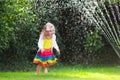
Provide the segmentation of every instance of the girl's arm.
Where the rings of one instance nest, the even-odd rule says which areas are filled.
[[[39,50],[43,50],[43,42],[42,35],[40,35],[38,43],[38,46]]]
[[[60,50],[56,41],[56,35],[53,35],[53,46],[57,51],[60,55]]]

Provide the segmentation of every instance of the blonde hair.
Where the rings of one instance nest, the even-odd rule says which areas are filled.
[[[51,27],[52,30],[55,30],[55,27],[52,23],[48,22],[48,24],[47,22],[45,26],[47,26]]]
[[[44,25],[40,35],[41,35],[43,39],[47,37],[45,36],[47,36],[51,37],[52,39],[52,35],[51,36],[48,32],[48,36],[47,34],[46,35],[47,31],[52,31],[52,34],[56,34],[55,33],[55,26],[51,23],[49,22]]]

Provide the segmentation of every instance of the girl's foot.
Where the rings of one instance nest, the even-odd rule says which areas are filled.
[[[36,75],[39,75],[41,70],[41,66],[39,65],[37,65],[37,68]]]
[[[46,74],[48,73],[48,69],[46,67],[44,70],[45,75]]]

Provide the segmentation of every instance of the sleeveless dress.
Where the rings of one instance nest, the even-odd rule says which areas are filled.
[[[45,51],[41,52],[41,50],[38,50],[37,54],[36,54],[34,59],[33,62],[33,63],[38,64],[44,67],[51,66],[49,65],[54,65],[55,64],[57,59],[54,55],[53,53],[52,46],[53,42],[52,39],[44,39],[43,42],[43,50]]]

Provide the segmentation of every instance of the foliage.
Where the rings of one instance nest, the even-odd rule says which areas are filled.
[[[102,41],[102,37],[98,34],[100,34],[100,30],[99,32],[98,29],[94,29],[96,30],[93,32],[91,32],[91,34],[87,36],[85,48],[86,48],[86,52],[89,53],[95,53],[96,52],[104,45]]]
[[[96,29],[95,24],[85,18],[82,12],[82,8],[78,6],[82,5],[82,2],[75,3],[77,2],[77,0],[73,1],[71,0],[67,1],[69,0],[64,0],[60,2],[59,1],[60,16],[63,16],[61,17],[60,18],[60,25],[59,30],[61,37],[62,35],[62,41],[64,45],[65,43],[65,48],[61,57],[64,62],[72,64],[80,64],[84,63],[85,64],[89,64],[91,61],[92,56],[89,55],[92,55],[103,46],[103,45],[100,39],[101,38],[98,31]]]
[[[87,20],[86,18],[87,14],[85,14],[84,9],[84,0],[83,3],[83,7],[82,5],[82,1],[74,0],[64,0],[59,2],[60,16],[63,16],[61,17],[60,18],[60,25],[59,30],[61,37],[62,35],[63,44],[65,44],[65,48],[63,52],[62,50],[62,53],[65,53],[61,55],[62,60],[67,63],[71,64],[83,64],[81,63],[87,64],[91,64],[92,62],[96,62],[95,57],[101,48],[108,48],[105,46],[106,47],[102,46],[107,43],[103,43],[102,40],[104,34],[98,34],[103,32],[96,30],[96,26],[99,26],[95,24],[96,23],[91,21],[93,20],[88,20],[90,13],[89,14]],[[106,7],[108,12],[108,15],[110,15],[110,17],[114,25],[119,24],[119,20],[117,8],[114,7],[117,6],[118,6],[119,9],[119,3],[115,3],[115,4],[105,4]],[[106,19],[110,26],[111,23],[109,21],[108,16]],[[104,10],[103,13],[106,18],[106,14]],[[113,12],[112,9],[109,8],[111,8],[110,5],[113,7]],[[116,17],[117,21],[117,22],[114,20]],[[103,9],[105,8],[101,8],[101,10]],[[115,16],[113,19],[113,15]],[[86,12],[87,13],[87,9]],[[112,12],[112,14],[110,13]]]
[[[29,1],[30,0],[4,0],[0,1],[1,6],[0,11],[1,15],[0,16],[1,16],[0,23],[0,35],[1,33],[0,38],[1,36],[0,41],[0,61],[6,64],[8,63],[12,63],[12,61],[16,61],[19,57],[20,56],[24,57],[24,58],[19,58],[23,60],[21,61],[24,61],[24,59],[25,58],[28,58],[26,57],[25,56],[29,54],[31,50],[36,50],[36,44],[37,40],[36,37],[37,37],[36,33],[38,33],[38,31],[36,25],[35,26],[34,21],[36,17],[36,15],[32,13],[34,12],[32,10],[34,6],[33,3],[34,3],[33,0]],[[2,59],[3,58],[5,59]]]
[[[119,0],[103,0],[104,2],[108,2],[113,3],[119,2]]]
[[[2,63],[3,69],[5,65],[7,66],[11,66],[16,65],[16,68],[20,69],[19,68],[18,66],[24,65],[31,64],[32,61],[36,53],[37,49],[37,44],[39,36],[39,32],[44,24],[47,22],[51,22],[55,24],[56,27],[58,27],[58,20],[57,18],[58,14],[56,11],[56,3],[52,2],[49,0],[45,1],[39,0],[3,0],[1,1],[0,2],[1,6],[0,11],[1,14],[0,15],[1,19],[0,20],[0,38],[1,36],[0,41],[0,62],[5,64],[3,64]],[[58,32],[57,32],[56,36],[60,36]],[[59,43],[62,44],[60,41],[60,38],[58,38]],[[51,4],[55,4],[52,7]],[[8,68],[9,70],[9,67]],[[13,68],[14,70],[14,67]]]

